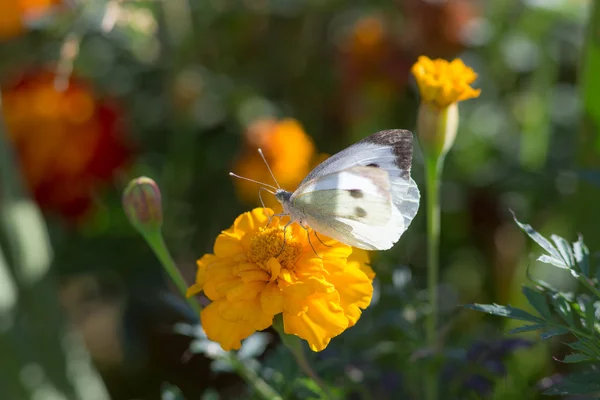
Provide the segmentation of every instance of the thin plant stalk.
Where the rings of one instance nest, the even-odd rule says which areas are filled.
[[[283,344],[288,348],[294,357],[297,364],[302,371],[318,385],[326,399],[332,398],[327,386],[313,369],[307,359],[304,351],[303,344],[297,337],[286,334],[283,327],[283,322],[281,316],[277,316],[274,320],[273,325],[274,329],[278,332]]]
[[[164,269],[167,273],[179,292],[187,301],[189,305],[198,316],[200,314],[201,308],[195,297],[186,297],[187,288],[188,286],[176,265],[169,251],[164,242],[164,240],[160,232],[155,232],[144,235],[149,245],[159,260]]]
[[[165,243],[160,231],[148,232],[143,235],[149,245],[159,260],[161,264],[177,288],[181,295],[185,298],[192,309],[199,315],[202,308],[195,297],[186,297],[187,285],[184,279],[176,265]],[[271,400],[281,400],[282,398],[278,393],[251,368],[238,359],[235,354],[230,352],[227,356],[236,373],[250,385],[261,398]]]
[[[428,347],[436,354],[439,346],[439,342],[437,329],[438,311],[438,293],[437,289],[439,278],[439,250],[440,228],[440,198],[439,194],[444,157],[445,156],[441,155],[438,157],[426,157],[425,162],[426,181],[427,241],[427,280],[428,296],[430,304],[430,309],[426,321],[426,335]],[[428,400],[437,400],[438,396],[438,378],[436,372],[432,371],[429,375],[426,387],[427,397]]]

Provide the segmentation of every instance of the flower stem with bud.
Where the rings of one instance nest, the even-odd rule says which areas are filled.
[[[440,225],[440,202],[439,193],[444,160],[447,153],[453,145],[458,130],[458,102],[478,97],[481,89],[474,89],[470,86],[478,75],[458,58],[451,62],[441,59],[432,60],[425,56],[421,56],[411,69],[418,85],[421,98],[417,121],[417,132],[425,163],[427,201],[427,252],[428,290],[430,309],[425,326],[428,346],[435,356],[439,350],[439,341],[437,329],[438,309],[439,253]],[[426,377],[425,391],[427,400],[438,400],[438,377],[437,370],[432,370]]]
[[[142,236],[146,241],[177,288],[181,295],[185,298],[192,309],[198,314],[200,313],[200,307],[194,298],[186,298],[187,285],[179,270],[176,266],[165,244],[161,231],[163,221],[162,204],[162,199],[159,187],[152,179],[145,177],[140,177],[131,181],[123,193],[122,202],[125,213],[133,226]]]
[[[175,263],[164,241],[161,231],[163,220],[162,206],[160,188],[151,178],[141,177],[131,181],[123,193],[122,202],[125,213],[133,226],[144,238],[179,291],[197,315],[200,315],[201,308],[195,297],[186,295],[187,285]],[[267,400],[282,400],[281,396],[251,368],[246,365],[232,353],[228,353],[228,360],[238,375],[244,379],[256,392],[259,396]]]

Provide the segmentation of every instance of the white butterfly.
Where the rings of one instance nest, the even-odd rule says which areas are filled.
[[[387,130],[375,133],[327,159],[316,167],[305,178],[293,193],[270,185],[264,185],[276,190],[271,192],[283,206],[283,213],[279,216],[290,216],[290,223],[296,222],[348,245],[367,250],[385,250],[390,248],[396,243],[412,221],[418,210],[420,195],[417,185],[410,176],[413,136],[409,130]],[[229,173],[233,176],[244,179],[248,179]]]

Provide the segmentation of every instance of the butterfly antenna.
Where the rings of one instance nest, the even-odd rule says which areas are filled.
[[[281,187],[275,177],[270,167],[268,162],[267,162],[266,158],[263,153],[261,148],[258,148],[258,152],[262,158],[268,170],[274,181],[279,189],[281,189]]]
[[[280,189],[271,185],[266,184],[262,182],[257,181],[249,178],[240,176],[232,172],[230,172],[229,175],[233,177],[252,182],[275,190],[275,191]],[[266,190],[270,192],[271,194],[275,194],[275,193],[265,188],[263,189]]]

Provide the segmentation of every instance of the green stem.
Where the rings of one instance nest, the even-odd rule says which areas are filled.
[[[286,334],[284,330],[282,317],[279,315],[275,317],[273,324],[274,329],[278,332],[283,344],[288,348],[294,357],[297,364],[303,372],[317,384],[322,391],[326,399],[332,398],[327,386],[316,373],[312,368],[309,363],[304,352],[303,344],[298,337]]]
[[[282,400],[282,397],[265,381],[251,368],[248,367],[242,362],[232,353],[228,353],[228,360],[233,367],[237,374],[241,376],[246,382],[250,384],[259,395],[261,398],[268,400]]]
[[[201,309],[195,297],[186,297],[187,288],[187,284],[176,265],[165,244],[160,231],[144,233],[143,235],[149,245],[161,263],[164,269],[174,283],[180,293],[187,301],[189,305],[196,313],[199,317]],[[263,399],[270,400],[281,400],[282,398],[278,393],[251,368],[247,366],[242,362],[232,353],[227,353],[228,360],[235,370],[237,374],[245,380]]]
[[[186,294],[188,286],[171,256],[165,244],[161,232],[157,231],[144,234],[145,239],[161,263],[163,267],[177,288],[180,293],[187,301],[191,308],[195,311],[198,316],[200,315],[201,307],[200,306],[194,297],[187,297]]]
[[[426,336],[428,345],[435,355],[439,347],[437,331],[438,307],[438,294],[437,289],[439,278],[439,248],[440,226],[440,205],[439,192],[444,156],[442,155],[438,157],[426,157],[425,161],[426,183],[427,235],[427,277],[428,294],[430,305],[430,310],[426,322]],[[428,376],[428,381],[426,387],[428,400],[437,400],[438,396],[438,382],[436,372],[431,372]]]

